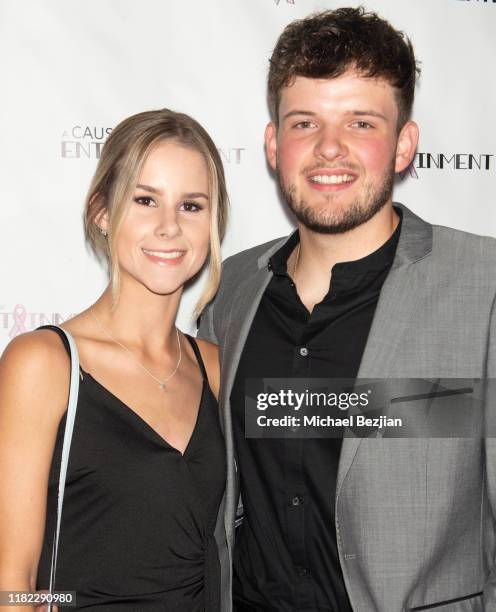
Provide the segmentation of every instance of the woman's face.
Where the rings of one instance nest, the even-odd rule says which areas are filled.
[[[199,271],[205,261],[209,250],[211,209],[209,197],[209,186],[207,166],[202,154],[173,140],[167,140],[159,143],[153,148],[144,163],[127,212],[117,237],[116,251],[122,283],[135,282],[139,283],[155,294],[166,295],[181,290],[185,283]]]

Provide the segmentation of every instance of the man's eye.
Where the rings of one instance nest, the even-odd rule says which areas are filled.
[[[184,210],[188,212],[199,212],[203,207],[197,203],[193,202],[184,202],[181,206],[181,210]]]
[[[369,123],[365,121],[357,121],[352,124],[355,126],[362,129],[369,129],[374,127]]]
[[[314,126],[315,125],[313,122],[309,121],[302,121],[295,124],[294,127],[298,129],[307,129]]]
[[[143,196],[138,197],[134,198],[134,201],[139,204],[145,206],[156,206],[156,205],[153,199],[149,197]]]

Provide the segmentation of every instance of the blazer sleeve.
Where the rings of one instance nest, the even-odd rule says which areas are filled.
[[[214,298],[203,310],[197,322],[198,328],[197,333],[197,337],[211,342],[218,345],[223,343],[226,330],[226,318],[232,305],[232,295],[236,286],[237,267],[232,256],[223,261],[222,266],[221,278],[217,292]]]
[[[216,334],[214,326],[214,315],[215,301],[211,301],[205,308],[200,315],[198,323],[199,323],[197,334],[198,338],[204,339],[218,345],[219,341]]]
[[[486,431],[485,444],[485,470],[486,480],[485,484],[493,526],[491,541],[492,545],[488,554],[489,574],[484,587],[484,612],[496,612],[496,295],[492,306],[489,330],[487,357],[485,404],[485,427]]]
[[[198,338],[206,340],[215,344],[220,345],[222,338],[221,330],[217,329],[216,322],[222,315],[222,311],[224,304],[224,300],[223,296],[226,282],[226,266],[231,258],[227,258],[222,264],[221,278],[217,292],[213,300],[207,304],[197,321],[198,328],[197,333]]]

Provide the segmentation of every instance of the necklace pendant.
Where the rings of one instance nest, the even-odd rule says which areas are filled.
[[[162,391],[166,391],[166,387],[165,383],[160,383],[159,387]]]

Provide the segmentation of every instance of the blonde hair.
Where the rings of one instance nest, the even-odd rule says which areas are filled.
[[[207,284],[195,307],[194,316],[198,316],[204,308],[214,297],[219,285],[221,270],[221,260],[220,243],[224,235],[227,219],[228,199],[222,162],[218,151],[209,135],[201,125],[188,115],[167,109],[138,113],[122,121],[111,133],[104,146],[86,198],[84,214],[85,237],[97,255],[107,260],[112,291],[113,307],[117,304],[120,285],[120,278],[116,255],[116,238],[126,213],[142,167],[152,148],[160,141],[171,140],[201,153],[206,161],[209,181],[209,196],[211,204],[209,270]],[[96,221],[104,213],[108,215],[108,237],[103,236]]]

